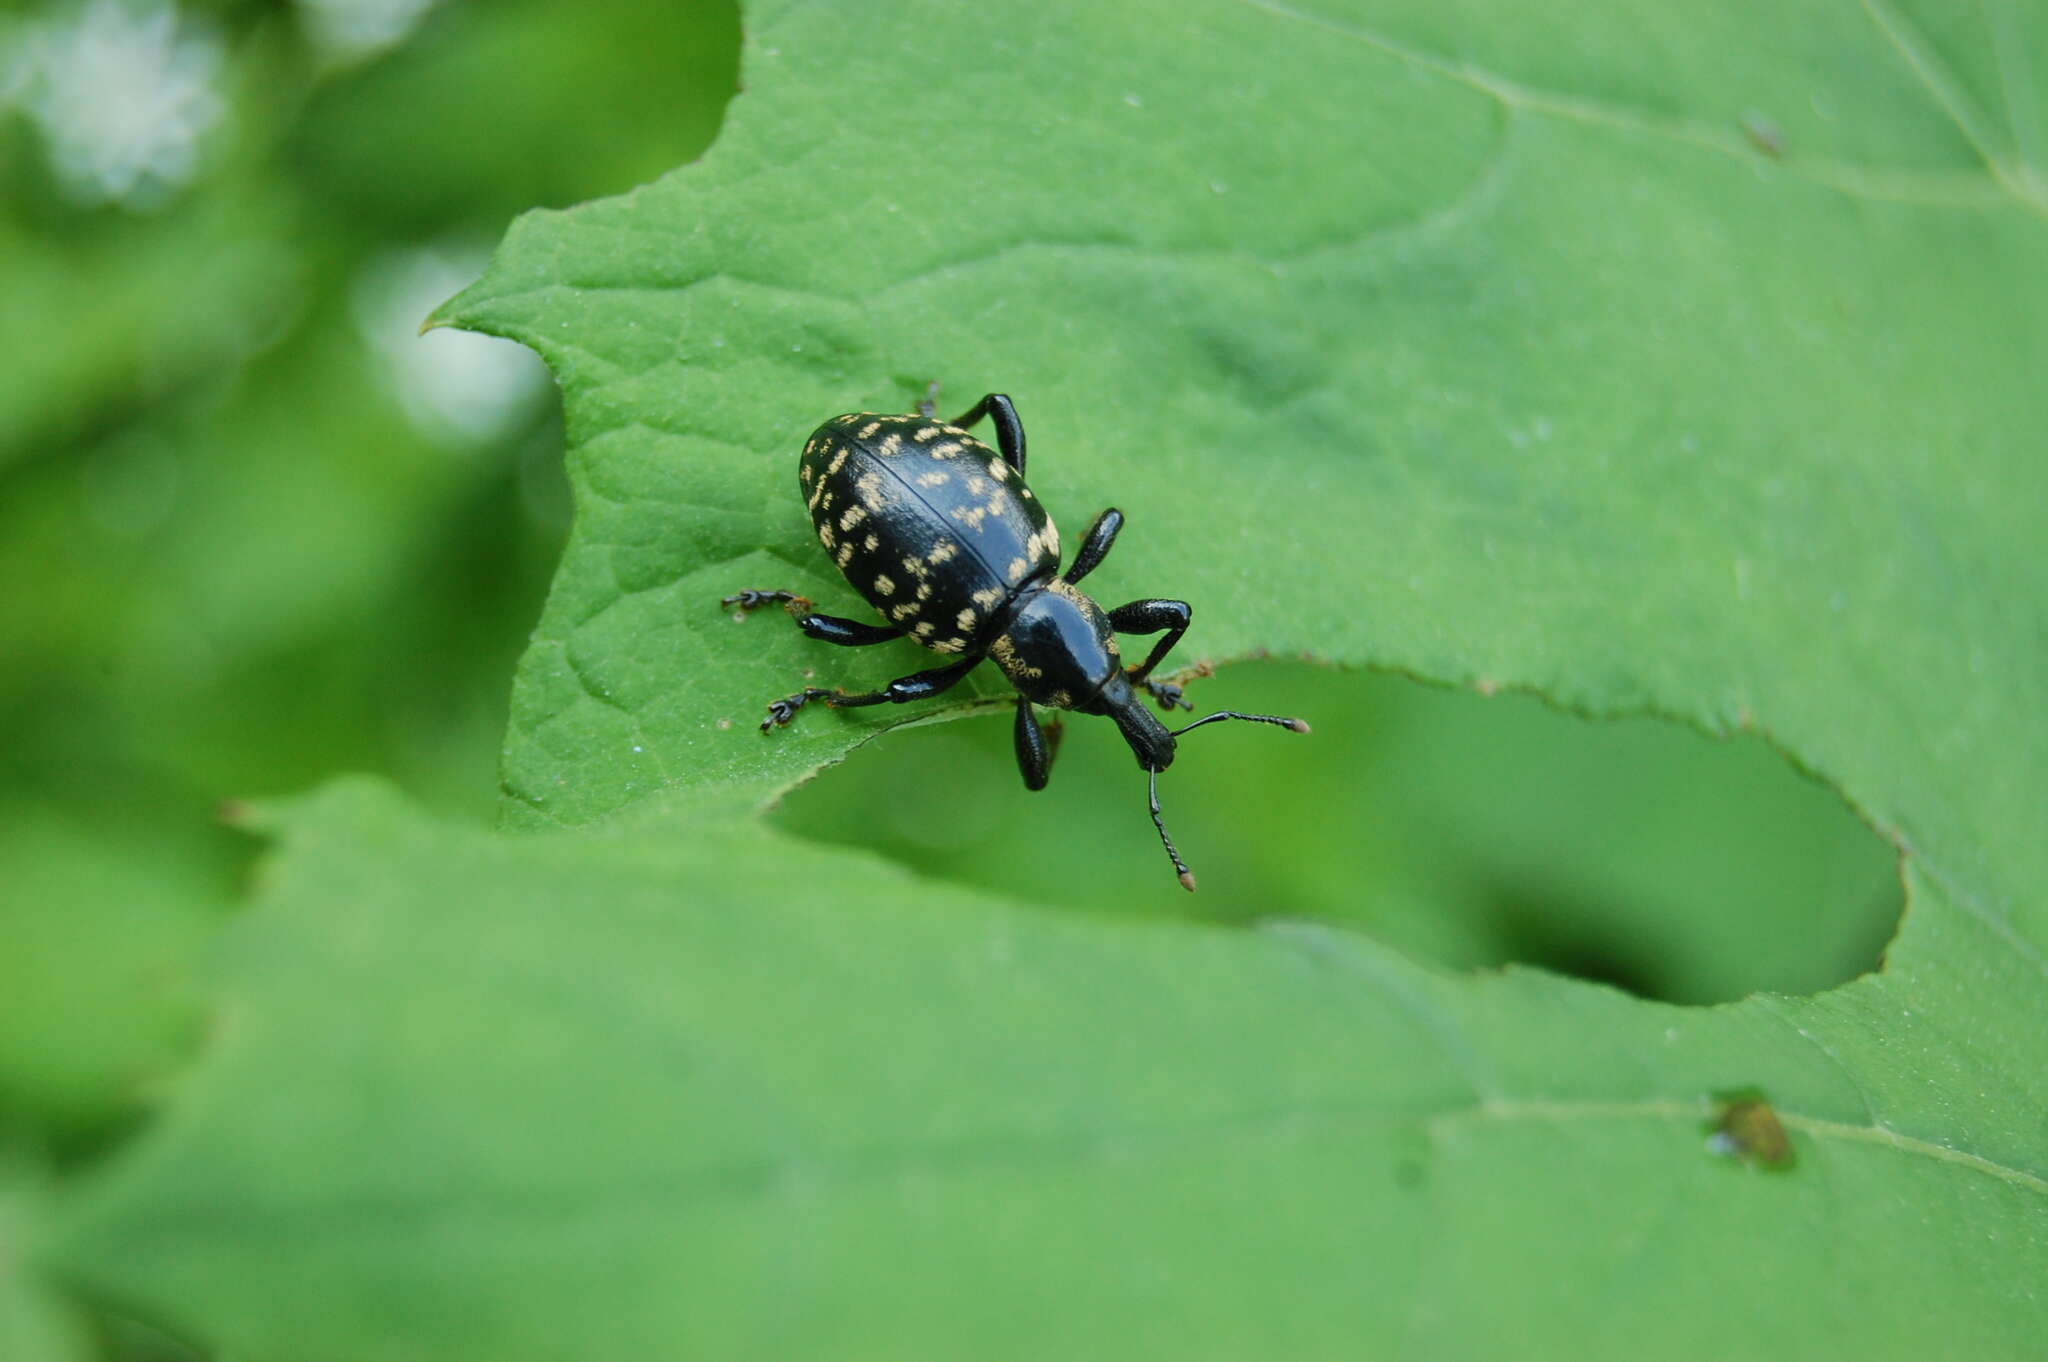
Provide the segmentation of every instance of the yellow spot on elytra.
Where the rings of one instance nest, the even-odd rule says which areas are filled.
[[[966,483],[968,495],[978,497],[984,495],[990,487],[990,480],[977,474],[969,476]]]
[[[814,469],[810,463],[806,462],[800,467],[800,481],[807,486],[813,481]]]
[[[914,636],[925,639],[935,632],[935,627],[929,620],[915,625]]]
[[[963,651],[965,646],[965,639],[956,636],[942,641],[926,644],[933,651],[943,653],[957,653]]]
[[[850,447],[840,446],[826,471],[828,477],[836,475],[844,465],[850,454]]]
[[[940,565],[949,560],[954,556],[958,548],[957,542],[950,539],[940,539],[927,555],[926,562],[933,566]]]
[[[928,579],[920,582],[916,589],[916,598],[921,601],[928,598],[932,592],[932,586]]]
[[[893,579],[885,574],[878,574],[873,581],[873,588],[877,595],[887,596],[894,593],[895,585]]]
[[[971,631],[974,627],[976,620],[976,612],[971,608],[963,608],[958,613],[956,620],[956,627],[964,631]]]
[[[942,470],[920,474],[916,479],[918,485],[929,488],[934,488],[944,485],[949,482],[949,475]]]
[[[912,438],[919,443],[928,443],[940,434],[940,428],[936,425],[928,425],[919,428],[913,432]]]
[[[992,476],[999,481],[1007,481],[1011,475],[1011,470],[1005,461],[997,459],[990,462],[989,471]]]
[[[991,609],[1005,594],[1001,587],[991,587],[974,592],[971,598],[975,603],[983,609]]]
[[[913,617],[918,613],[920,607],[915,603],[905,603],[893,607],[889,612],[892,619],[900,621]]]
[[[927,570],[923,561],[913,556],[906,556],[900,560],[906,572],[916,577],[922,578],[927,575]]]
[[[1028,566],[1026,560],[1020,557],[1012,560],[1006,569],[1006,576],[1008,581],[1015,583],[1021,580]]]
[[[893,432],[885,437],[880,446],[879,453],[883,456],[892,456],[898,452],[902,444],[902,435],[897,432]]]
[[[962,450],[963,446],[957,442],[947,441],[933,446],[929,451],[931,457],[937,459],[951,459],[957,456]]]
[[[816,528],[820,540],[824,547],[829,550],[836,546],[836,537],[830,523],[825,521],[819,521]]]
[[[969,508],[955,507],[950,513],[952,517],[965,523],[969,529],[979,532],[983,521],[989,513],[987,506],[977,506]]]
[[[855,545],[849,542],[841,546],[835,561],[838,567],[844,569],[855,552]]]
[[[881,427],[881,421],[871,421],[856,432],[856,438],[866,440],[872,437]]]
[[[878,548],[879,540],[876,534],[871,533],[864,537],[862,548],[866,551],[873,552]]]
[[[862,520],[867,513],[864,508],[857,506],[851,506],[842,514],[839,520],[839,527],[843,530],[850,530]]]

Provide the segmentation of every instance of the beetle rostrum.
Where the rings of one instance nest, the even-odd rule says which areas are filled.
[[[1027,789],[1044,789],[1062,730],[1057,720],[1041,727],[1033,705],[1110,717],[1147,774],[1150,815],[1183,886],[1192,892],[1197,883],[1165,829],[1157,794],[1157,775],[1173,762],[1179,737],[1197,727],[1224,720],[1248,720],[1307,734],[1309,725],[1299,718],[1220,711],[1171,730],[1145,707],[1148,695],[1165,711],[1192,709],[1179,686],[1152,680],[1150,675],[1190,626],[1192,607],[1176,599],[1139,599],[1106,611],[1077,587],[1105,558],[1125,522],[1119,509],[1104,509],[1091,523],[1069,568],[1061,574],[1058,530],[1025,481],[1026,449],[1022,423],[1007,395],[989,393],[952,424],[936,421],[929,400],[913,415],[854,413],[828,419],[804,445],[798,482],[819,541],[846,579],[888,623],[877,625],[816,613],[809,599],[784,590],[745,590],[722,601],[745,611],[780,602],[807,636],[844,646],[868,646],[904,637],[951,660],[866,693],[810,687],[769,703],[763,733],[788,722],[812,700],[841,708],[905,702],[942,694],[985,659],[993,659],[1016,690],[1015,752]],[[1161,634],[1141,663],[1125,666],[1115,636]],[[999,449],[992,449],[967,432],[985,418],[993,424]]]

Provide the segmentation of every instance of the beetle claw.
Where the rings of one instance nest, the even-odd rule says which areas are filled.
[[[1176,708],[1192,711],[1194,706],[1183,697],[1183,688],[1175,684],[1148,680],[1143,683],[1148,692],[1156,699],[1163,711],[1170,712]]]
[[[786,590],[747,589],[721,599],[721,606],[728,608],[736,607],[743,612],[751,611],[764,605],[779,602],[800,604],[803,611],[808,611],[811,602]]]
[[[788,725],[793,719],[797,711],[811,701],[822,699],[832,705],[834,694],[844,694],[815,687],[808,687],[804,690],[770,702],[767,707],[769,717],[761,723],[760,728],[764,734],[774,728]]]

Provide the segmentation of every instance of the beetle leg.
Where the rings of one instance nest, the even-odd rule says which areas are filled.
[[[1027,789],[1035,791],[1045,788],[1063,731],[1063,725],[1056,719],[1042,728],[1034,714],[1031,701],[1019,695],[1014,735],[1016,757]]]
[[[873,625],[838,617],[815,614],[806,614],[795,619],[803,633],[812,638],[844,646],[866,646],[886,642],[903,637],[905,631],[899,627]]]
[[[811,687],[770,703],[768,709],[769,717],[760,724],[764,733],[775,727],[788,724],[800,708],[813,701],[821,701],[833,708],[861,707],[887,703],[904,703],[940,694],[962,680],[983,659],[980,654],[946,666],[896,679],[880,692],[850,693],[840,690]]]
[[[1077,583],[1101,564],[1113,545],[1124,523],[1124,517],[1120,510],[1112,507],[1100,512],[1086,530],[1071,567],[1064,575],[1064,580],[1071,584]]]
[[[722,599],[721,605],[728,608],[737,607],[743,611],[750,611],[766,604],[778,602],[802,602],[805,608],[810,604],[807,600],[791,592],[779,590],[748,589]]]
[[[1026,446],[1023,427],[1010,398],[1004,394],[989,393],[952,424],[962,428],[970,428],[986,416],[993,420],[999,451],[1007,464],[1023,479],[1025,475]]]
[[[1133,684],[1142,684],[1166,711],[1178,707],[1192,710],[1192,704],[1182,698],[1180,686],[1147,680],[1151,672],[1186,632],[1191,622],[1191,608],[1186,602],[1164,599],[1147,599],[1127,603],[1108,612],[1109,623],[1118,633],[1141,634],[1166,630],[1166,635],[1154,645],[1143,662],[1126,670],[1127,677]]]
[[[935,416],[936,406],[936,401],[940,391],[940,382],[935,378],[929,383],[925,396],[917,402],[916,409],[919,414],[929,420]]]
[[[748,611],[770,603],[781,602],[803,633],[810,637],[843,646],[867,646],[903,637],[905,630],[892,626],[877,626],[843,618],[814,613],[809,599],[786,591],[747,590],[722,599],[722,605]]]

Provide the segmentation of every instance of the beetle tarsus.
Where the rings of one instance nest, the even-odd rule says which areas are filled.
[[[792,606],[792,613],[801,614],[810,612],[812,602],[792,592],[783,590],[746,589],[736,594],[722,598],[721,605],[727,608],[738,607],[742,612],[751,611],[765,605],[780,602]]]
[[[1142,684],[1158,703],[1162,711],[1170,712],[1177,708],[1192,712],[1194,705],[1183,697],[1183,687],[1177,684],[1150,680],[1145,680]]]
[[[769,703],[767,707],[769,717],[761,723],[760,730],[765,734],[778,727],[785,726],[791,722],[798,710],[813,700],[824,699],[829,703],[834,692],[822,688],[810,687],[804,690]]]

